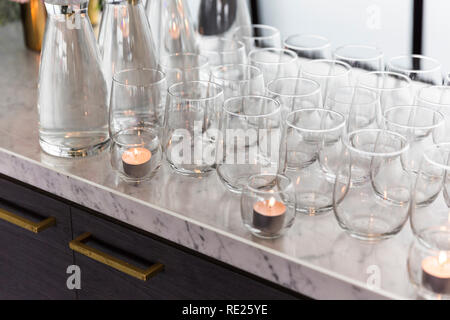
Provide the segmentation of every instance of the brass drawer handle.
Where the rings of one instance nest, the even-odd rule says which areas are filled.
[[[88,231],[70,242],[69,247],[73,250],[90,258],[99,262],[107,265],[118,270],[141,280],[146,281],[153,276],[164,269],[164,265],[160,263],[156,263],[152,265],[147,269],[143,269],[132,265],[124,261],[109,255],[85,244],[89,239],[92,235]]]
[[[0,219],[11,223],[22,228],[30,231],[37,234],[46,229],[56,224],[56,219],[53,217],[49,217],[39,222],[35,222],[25,218],[12,213],[0,208]]]

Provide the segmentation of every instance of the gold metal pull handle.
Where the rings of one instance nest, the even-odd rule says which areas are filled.
[[[39,233],[44,230],[56,224],[56,219],[53,217],[49,217],[39,222],[35,222],[27,219],[23,217],[17,215],[0,208],[0,219],[11,223],[22,228],[30,231],[34,233]]]
[[[132,265],[124,261],[109,255],[95,248],[86,245],[86,243],[92,235],[88,231],[70,242],[69,247],[73,250],[90,258],[99,262],[107,265],[115,269],[125,273],[141,280],[146,281],[153,276],[164,269],[164,265],[160,263],[156,263],[152,265],[147,269],[143,269]]]

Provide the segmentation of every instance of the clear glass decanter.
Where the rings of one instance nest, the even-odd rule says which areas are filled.
[[[89,0],[46,0],[45,4],[48,16],[42,50],[39,77],[39,95],[38,99],[39,121],[39,139],[41,147],[44,151],[52,155],[64,157],[78,157],[96,154],[107,146],[109,139],[108,129],[107,90],[106,83],[101,68],[99,53],[90,21],[87,12]]]
[[[147,0],[146,9],[147,15],[160,57],[172,54],[181,53],[198,53],[197,38],[197,32],[191,16],[187,1],[185,0]]]
[[[100,27],[98,41],[103,70],[107,84],[109,93],[114,73],[127,69],[132,69],[145,68],[156,69],[158,65],[158,60],[150,27],[146,16],[144,7],[141,0],[104,0],[104,7]]]

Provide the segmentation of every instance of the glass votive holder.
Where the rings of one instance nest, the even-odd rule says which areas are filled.
[[[296,210],[295,192],[294,187],[290,179],[284,175],[274,174],[258,174],[250,177],[241,195],[241,214],[244,225],[252,234],[258,237],[267,239],[276,238],[280,236],[292,226],[294,221]]]
[[[143,128],[135,127],[122,130],[117,133],[112,137],[111,154],[111,164],[113,169],[117,171],[122,179],[128,182],[141,182],[149,179],[154,175],[161,164],[162,160],[162,151],[160,141],[156,130],[148,128]]]
[[[410,248],[407,264],[410,281],[416,286],[418,296],[426,299],[441,300],[450,300],[450,229],[444,226],[427,229],[422,232],[420,237],[415,238]]]

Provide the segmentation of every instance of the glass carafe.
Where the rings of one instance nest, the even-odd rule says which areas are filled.
[[[158,50],[159,57],[177,53],[198,53],[197,40],[197,32],[191,17],[189,8],[186,0],[147,0],[146,9],[147,15]]]
[[[98,41],[103,70],[107,84],[109,93],[114,73],[127,69],[147,68],[156,69],[158,64],[156,52],[149,24],[145,14],[145,10],[141,0],[105,0]]]
[[[39,76],[39,96],[38,101],[39,119],[39,139],[41,147],[44,151],[52,155],[64,157],[77,157],[95,154],[106,147],[109,140],[107,114],[107,89],[105,79],[101,69],[99,54],[91,24],[87,12],[89,0],[46,0],[45,4],[48,16],[41,55],[41,62]]]

